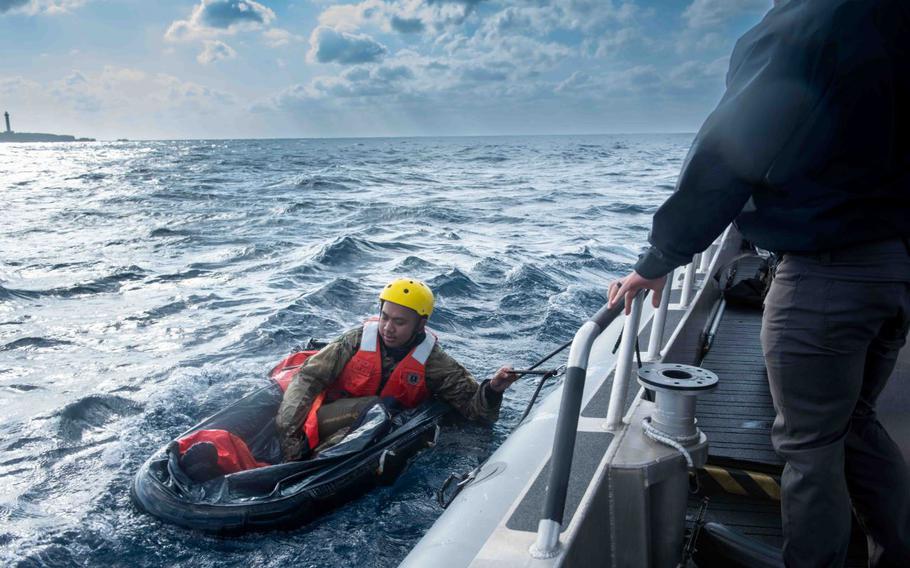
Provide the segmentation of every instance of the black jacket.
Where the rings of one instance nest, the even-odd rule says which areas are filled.
[[[689,262],[694,254],[704,250],[732,220],[746,238],[763,248],[781,252],[819,252],[863,242],[910,236],[910,3],[905,0],[791,0],[775,7],[738,41],[731,57],[726,93],[698,133],[684,163],[674,194],[656,211],[649,239],[652,247],[643,254],[634,269],[645,278],[655,278]]]

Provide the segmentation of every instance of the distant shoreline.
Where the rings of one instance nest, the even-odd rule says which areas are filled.
[[[70,135],[62,135],[43,133],[17,132],[0,132],[0,142],[11,143],[58,142],[92,142],[97,141],[93,138],[80,138]]]

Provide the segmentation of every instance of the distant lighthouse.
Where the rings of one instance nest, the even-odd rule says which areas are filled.
[[[8,111],[5,111],[4,114],[6,126],[6,131],[7,133],[11,133],[10,120]]]

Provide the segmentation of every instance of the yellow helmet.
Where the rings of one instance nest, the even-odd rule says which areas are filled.
[[[380,300],[387,301],[410,308],[417,312],[420,316],[429,317],[434,309],[434,297],[432,292],[426,284],[416,279],[406,278],[397,278],[385,286],[379,296]]]

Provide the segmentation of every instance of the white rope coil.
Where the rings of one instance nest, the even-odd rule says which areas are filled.
[[[687,436],[673,436],[653,426],[650,417],[645,417],[642,421],[642,426],[645,436],[654,441],[666,445],[675,449],[683,455],[688,465],[689,469],[694,469],[694,463],[692,458],[685,446],[696,442],[701,438],[701,432],[697,427],[694,434]]]

